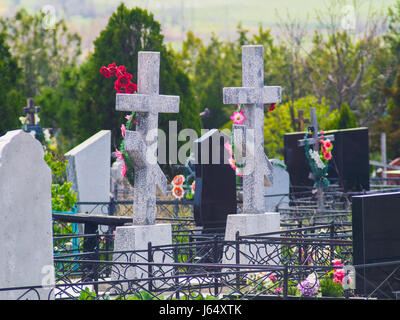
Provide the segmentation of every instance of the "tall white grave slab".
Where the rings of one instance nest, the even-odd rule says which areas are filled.
[[[111,130],[102,130],[97,133],[65,154],[68,160],[67,169],[67,180],[72,182],[72,187],[78,194],[78,202],[110,202],[110,178],[111,156]],[[88,205],[79,205],[78,212],[84,213],[101,214],[105,214],[104,206]]]
[[[136,131],[125,131],[125,149],[129,155],[135,170],[134,185],[133,218],[133,226],[117,227],[115,241],[115,251],[128,250],[146,250],[150,241],[154,245],[168,245],[172,243],[172,229],[170,224],[155,224],[156,216],[156,188],[164,194],[167,189],[167,180],[157,162],[158,120],[158,113],[178,113],[180,97],[176,96],[159,95],[160,52],[138,52],[138,94],[117,94],[116,101],[116,110],[136,113]],[[114,279],[144,277],[143,266],[124,271],[118,268],[118,272],[114,272],[112,276]],[[138,262],[137,257],[130,255],[122,255],[114,254],[114,260],[121,262]],[[160,261],[171,262],[171,258],[154,256],[154,262]]]
[[[234,240],[237,230],[242,235],[279,231],[280,219],[279,213],[271,212],[266,212],[264,200],[264,185],[272,185],[272,166],[264,152],[264,104],[280,103],[281,99],[281,86],[264,86],[264,58],[262,45],[250,45],[242,47],[242,87],[223,89],[223,104],[242,104],[245,118],[243,125],[234,127],[233,132],[235,150],[242,149],[246,155],[243,173],[243,213],[238,215],[228,215],[225,237],[226,240]]]
[[[46,285],[54,284],[53,247],[51,205],[51,171],[44,159],[44,153],[42,145],[31,135],[20,130],[10,131],[0,138],[0,270],[0,288],[32,286],[46,286],[26,293],[26,290],[8,291],[0,291],[0,299],[54,299],[53,290]]]

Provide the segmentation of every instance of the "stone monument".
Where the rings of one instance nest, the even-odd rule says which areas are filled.
[[[42,145],[31,135],[21,130],[10,131],[0,138],[0,267],[0,288],[39,286],[39,288],[30,291],[24,290],[0,291],[0,299],[50,299],[54,298],[53,286],[54,282],[53,245],[51,199],[51,188],[52,178],[50,169],[44,160],[44,153]]]
[[[242,47],[242,87],[236,88],[223,88],[223,104],[243,104],[245,120],[243,125],[235,125],[233,129],[235,151],[241,149],[246,151],[246,157],[244,162],[243,181],[243,214],[228,215],[225,240],[234,240],[237,231],[243,235],[280,231],[280,218],[279,213],[265,212],[264,193],[264,185],[272,185],[272,166],[264,152],[264,104],[280,103],[281,99],[281,86],[264,86],[264,58],[262,45],[249,45]]]
[[[172,113],[178,113],[180,97],[176,96],[159,95],[160,52],[138,52],[138,94],[117,94],[116,101],[116,111],[136,112],[136,131],[125,131],[125,149],[129,155],[135,171],[134,183],[133,222],[132,226],[117,227],[115,239],[115,251],[126,250],[142,250],[147,248],[149,241],[154,245],[168,245],[172,243],[172,229],[170,224],[155,224],[156,216],[156,187],[164,194],[167,189],[167,180],[157,162],[158,120],[158,114],[167,112]],[[134,268],[128,272],[124,273],[127,278],[133,278],[140,277],[140,268]],[[125,257],[114,255],[114,260],[127,259]],[[141,258],[135,256],[131,262],[140,262]],[[156,262],[158,258],[155,254],[154,261]]]

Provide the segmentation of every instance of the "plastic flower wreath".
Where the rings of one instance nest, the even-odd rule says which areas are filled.
[[[326,178],[328,173],[328,163],[332,158],[332,153],[333,145],[331,141],[324,136],[324,132],[321,130],[319,134],[320,144],[320,150],[318,151],[312,149],[308,141],[309,135],[313,132],[307,131],[304,138],[305,140],[305,155],[309,162],[310,167],[315,181],[314,188],[325,187],[329,185],[329,180]]]
[[[114,87],[117,92],[115,93],[125,93],[132,94],[137,92],[137,86],[135,83],[131,82],[133,77],[130,73],[126,72],[125,66],[118,66],[114,63],[110,63],[107,67],[103,66],[100,68],[100,72],[105,78],[109,78],[115,76],[116,78],[114,83]],[[123,138],[122,143],[121,141],[120,150],[116,149],[115,154],[118,159],[124,162],[121,168],[121,173],[124,178],[127,178],[129,183],[133,186],[134,184],[134,169],[130,160],[129,156],[125,150],[125,134],[126,130],[132,130],[133,126],[136,122],[135,118],[135,112],[133,112],[129,115],[125,116],[127,122],[121,125],[121,134]]]

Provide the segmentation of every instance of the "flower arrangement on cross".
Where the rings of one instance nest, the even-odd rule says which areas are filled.
[[[126,71],[126,67],[122,65],[118,66],[114,63],[110,63],[107,67],[103,66],[100,68],[100,72],[105,78],[109,78],[115,76],[116,78],[114,83],[114,87],[117,93],[127,93],[132,94],[137,92],[137,85],[132,82],[133,75]],[[134,170],[129,156],[125,150],[125,134],[126,130],[132,130],[134,125],[136,122],[135,115],[135,111],[130,114],[125,116],[126,124],[121,124],[121,132],[123,140],[121,142],[119,150],[116,148],[115,154],[118,159],[124,162],[121,168],[121,173],[124,178],[127,178],[128,181],[133,187],[134,183]]]
[[[309,162],[310,167],[315,181],[314,188],[325,187],[330,184],[327,178],[328,172],[328,163],[332,158],[332,153],[333,145],[331,141],[326,137],[324,131],[320,130],[318,134],[319,144],[319,148],[313,149],[309,143],[308,138],[313,132],[313,128],[309,128],[304,137],[305,143],[305,155]]]
[[[234,156],[234,154],[233,133],[231,136],[231,141],[229,144],[228,140],[224,145],[225,149],[228,151],[230,157],[228,160],[230,165],[235,172],[235,173],[237,177],[237,182],[240,183],[242,178],[243,178],[243,173],[242,164],[239,164],[236,160]],[[233,125],[243,125],[243,124],[246,119],[246,118],[243,112],[243,108],[242,104],[237,104],[236,110],[235,110],[230,118],[233,122]],[[273,104],[268,105],[268,109],[267,112],[271,112],[275,110],[276,108],[276,103],[271,103]],[[264,105],[265,108],[267,108],[267,105]]]

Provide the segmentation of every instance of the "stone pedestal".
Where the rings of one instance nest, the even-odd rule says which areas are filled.
[[[265,233],[276,232],[280,231],[280,214],[275,212],[268,212],[261,214],[246,214],[228,215],[225,236],[225,240],[234,242],[237,231],[241,236]],[[279,262],[273,259],[269,259],[268,255],[277,248],[271,247],[267,247],[263,245],[256,247],[256,245],[251,244],[249,245],[241,245],[240,248],[239,264],[253,264],[252,259],[256,259],[257,261],[266,260],[268,265],[273,265]],[[223,263],[234,264],[236,263],[236,255],[234,246],[229,246],[229,248],[225,248],[224,252]]]
[[[138,225],[118,227],[116,229],[114,247],[114,252],[113,260],[118,262],[139,263],[144,263],[148,262],[148,255],[147,251],[149,242],[153,245],[151,246],[172,245],[172,228],[170,224],[156,224],[154,225]],[[118,280],[122,281],[126,280],[141,279],[149,278],[148,269],[147,265],[130,266],[126,265],[115,265],[111,276],[113,280]],[[154,263],[172,263],[172,252],[162,252],[158,251],[153,254],[152,259]],[[172,267],[168,266],[162,267],[154,266],[152,272],[154,277],[171,275]],[[160,285],[159,281],[153,281],[153,285],[159,287]],[[125,290],[129,282],[123,282],[123,290]],[[118,253],[118,251],[136,251],[134,252]],[[144,282],[139,284],[148,287]]]

